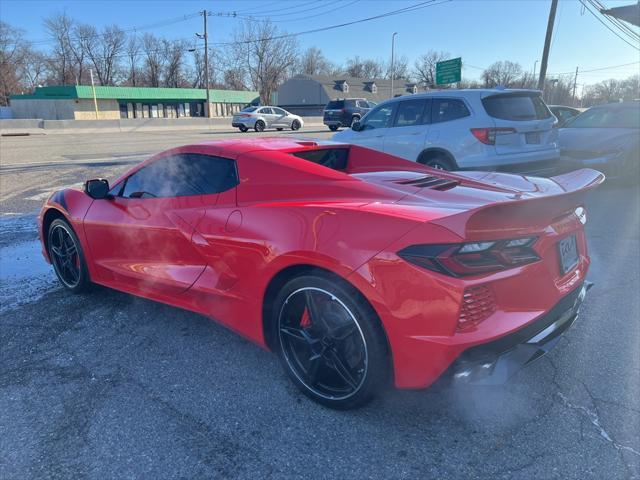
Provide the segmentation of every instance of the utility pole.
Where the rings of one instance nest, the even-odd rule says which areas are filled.
[[[390,98],[394,98],[394,87],[395,67],[394,58],[395,42],[395,38],[398,32],[394,32],[392,35],[391,57],[391,94]]]
[[[91,67],[89,70],[90,74],[91,84],[95,110],[95,116],[97,120],[99,117],[98,107],[96,93],[93,75]]]
[[[207,20],[207,11],[203,9],[202,13],[204,22],[204,43],[205,47],[204,56],[205,70],[204,74],[206,94],[205,116],[211,119],[210,110],[209,74],[208,51],[208,43]]]
[[[573,93],[572,98],[573,96],[573,102],[575,106],[576,100],[576,93],[577,83],[578,71],[578,67],[577,65],[575,73],[573,89]]]
[[[549,53],[552,35],[555,19],[556,12],[557,8],[558,0],[551,0],[551,5],[545,39],[543,54],[538,82],[538,90],[543,90],[545,81]]]

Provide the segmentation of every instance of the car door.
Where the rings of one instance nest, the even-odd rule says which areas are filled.
[[[384,138],[392,125],[398,101],[384,104],[378,106],[367,114],[360,123],[360,130],[354,131],[350,139],[354,143],[361,146],[377,150],[382,151],[384,147]]]
[[[271,107],[263,107],[260,111],[261,116],[264,120],[267,128],[271,128],[274,127],[274,121],[276,117]]]
[[[208,206],[216,203],[219,193],[218,183],[230,180],[213,178],[208,172],[219,163],[234,161],[200,154],[179,154],[160,158],[133,173],[113,189],[111,198],[95,201],[85,216],[84,227],[95,268],[96,281],[127,291],[148,292],[157,295],[166,295],[182,293],[192,285],[205,268],[207,262],[192,243],[192,237]]]
[[[417,98],[399,101],[393,125],[388,131],[384,138],[383,148],[385,153],[401,157],[415,162],[424,148],[429,128],[430,104],[430,100],[425,98]]]
[[[274,115],[273,126],[280,127],[290,127],[292,121],[288,117],[288,115],[286,111],[280,108],[276,107],[270,107]]]
[[[462,98],[434,97],[430,99],[431,121],[428,131],[425,146],[443,148],[453,154],[456,160],[462,158],[468,154],[468,145],[466,140],[470,135],[470,119],[471,113],[465,102]]]

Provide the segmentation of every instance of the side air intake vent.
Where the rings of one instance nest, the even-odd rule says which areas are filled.
[[[454,180],[445,179],[433,176],[426,176],[415,179],[396,182],[403,185],[410,185],[415,186],[421,188],[427,188],[439,190],[446,190],[455,187],[460,183]]]

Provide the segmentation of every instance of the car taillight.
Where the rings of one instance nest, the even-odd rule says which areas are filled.
[[[488,145],[495,145],[496,137],[498,135],[503,135],[515,133],[517,131],[513,128],[508,128],[504,127],[502,128],[472,128],[471,132],[477,140],[478,139],[481,143]]]
[[[440,245],[412,245],[398,252],[399,256],[414,265],[451,276],[468,276],[509,269],[537,261],[541,259],[532,247],[537,237],[528,237],[516,239]]]
[[[244,114],[240,114],[237,116],[242,117],[251,117],[252,115],[253,114],[245,113]]]

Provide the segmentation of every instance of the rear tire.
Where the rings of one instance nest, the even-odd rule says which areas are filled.
[[[361,117],[357,115],[353,115],[351,119],[351,122],[350,127],[351,125],[352,127],[355,122],[359,122],[361,119]]]
[[[329,129],[334,132],[338,130],[339,126],[335,125],[331,125],[330,124]]]
[[[246,126],[242,126],[240,127],[239,128],[240,132],[245,133],[249,130],[248,129]]]
[[[47,232],[47,246],[49,257],[59,280],[65,288],[73,293],[80,293],[87,290],[91,284],[84,254],[80,242],[72,228],[66,220],[58,218],[51,223]]]
[[[284,285],[274,300],[270,328],[275,347],[283,367],[296,386],[309,398],[330,408],[343,410],[359,407],[370,401],[386,381],[390,370],[385,334],[372,308],[349,286],[325,276],[310,274],[293,278]]]
[[[418,163],[420,163],[435,169],[449,171],[454,171],[455,167],[449,158],[443,155],[436,155],[423,159],[418,159]]]
[[[265,128],[265,123],[261,120],[257,120],[254,126],[254,130],[257,132],[263,132]]]

